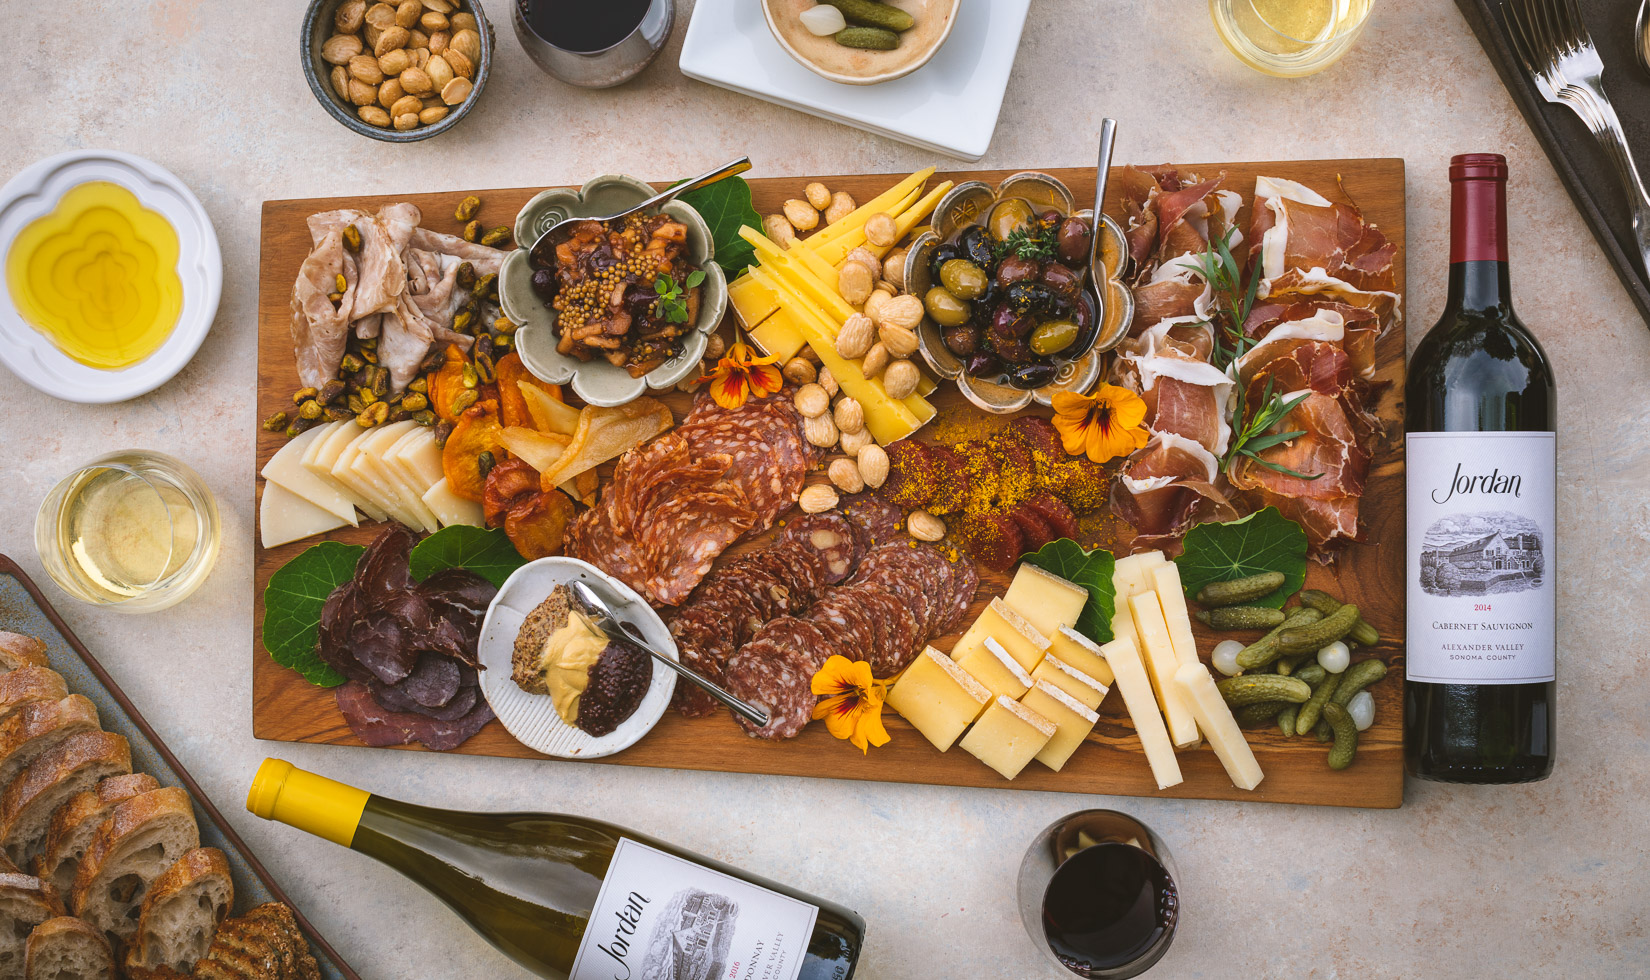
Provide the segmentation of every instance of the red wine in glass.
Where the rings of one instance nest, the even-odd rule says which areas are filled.
[[[635,30],[650,7],[650,0],[517,0],[525,19],[535,34],[556,47],[572,52],[594,52],[606,50],[621,42]]]
[[[1106,978],[1135,975],[1151,965],[1166,951],[1178,917],[1178,895],[1171,876],[1157,860],[1140,848],[1124,843],[1099,843],[1077,852],[1058,866],[1046,889],[1042,909],[1044,933],[1051,950],[1066,969],[1081,977]]]

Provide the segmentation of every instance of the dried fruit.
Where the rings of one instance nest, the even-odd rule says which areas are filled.
[[[889,474],[889,459],[884,448],[874,442],[870,442],[857,450],[856,458],[859,471],[866,484],[874,489],[882,486]]]
[[[799,496],[798,505],[806,513],[821,513],[833,509],[839,503],[839,497],[837,493],[831,486],[824,484],[815,484],[804,489]]]

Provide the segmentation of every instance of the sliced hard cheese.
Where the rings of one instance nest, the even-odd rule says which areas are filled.
[[[998,696],[957,745],[1008,779],[1013,779],[1047,744],[1057,731],[1056,724],[1032,710],[1004,696]]]
[[[446,479],[442,478],[423,495],[422,500],[443,526],[462,524],[480,526],[484,524],[484,513],[482,504],[459,497],[450,490]]]
[[[1060,770],[1093,729],[1098,720],[1097,714],[1057,687],[1045,681],[1038,681],[1021,700],[1021,704],[1056,724],[1057,731],[1034,757],[1053,771]]]
[[[779,303],[772,292],[747,274],[739,277],[728,285],[729,302],[739,316],[746,331],[752,330],[779,309]]]
[[[1113,616],[1111,625],[1114,639],[1126,638],[1139,647],[1139,638],[1134,625],[1133,616],[1128,606],[1127,598],[1118,592],[1117,599],[1117,610]]]
[[[1139,645],[1171,738],[1176,747],[1185,747],[1197,744],[1198,731],[1194,720],[1173,682],[1174,671],[1180,666],[1170,639],[1159,602],[1154,592],[1144,592],[1128,599],[1140,641]]]
[[[1113,576],[1114,587],[1120,606],[1122,600],[1153,589],[1150,573],[1154,568],[1168,561],[1161,551],[1152,551],[1130,555],[1116,561]]]
[[[946,751],[985,708],[992,696],[987,688],[970,676],[947,656],[928,646],[905,671],[887,695],[886,704],[898,713],[942,752]]]
[[[392,448],[392,455],[401,468],[415,480],[415,486],[427,490],[444,478],[441,457],[441,450],[431,429],[423,426],[417,426]]]
[[[749,330],[748,335],[767,355],[779,357],[781,364],[796,356],[806,344],[805,340],[794,315],[789,309],[781,308],[767,318],[759,325]]]
[[[1029,563],[1024,563],[1019,566],[1014,579],[1003,598],[1004,602],[1046,637],[1052,637],[1059,628],[1074,626],[1090,595],[1086,589]]]
[[[1056,656],[1067,665],[1084,672],[1105,688],[1109,688],[1114,680],[1112,672],[1105,660],[1100,647],[1071,627],[1063,627],[1053,635],[1049,656]],[[1120,615],[1131,624],[1127,636],[1133,643],[1132,616],[1126,608]],[[1114,638],[1120,638],[1125,635],[1114,630]]]
[[[1050,640],[1000,598],[994,598],[952,650],[952,658],[960,660],[984,645],[987,638],[994,639],[1017,663],[1025,672],[1033,669],[1050,647]]]
[[[1017,699],[1029,689],[1033,679],[995,639],[987,637],[982,643],[958,657],[955,649],[952,655],[957,665],[990,691],[993,696],[1006,696]]]
[[[1181,664],[1195,664],[1200,662],[1179,572],[1177,564],[1167,562],[1152,569],[1154,588],[1161,606],[1177,660]]]
[[[383,521],[387,515],[374,504],[358,494],[350,487],[332,477],[330,469],[343,447],[359,434],[360,427],[351,419],[328,424],[320,429],[324,431],[306,450],[301,460],[301,465],[324,482],[331,484],[353,502],[355,507],[373,521]]]
[[[1033,683],[1047,683],[1059,689],[1091,710],[1097,709],[1108,690],[1108,685],[1102,683],[1087,673],[1066,663],[1050,652],[1032,673]],[[1112,673],[1107,666],[1106,671],[1108,676]]]
[[[389,493],[388,489],[367,474],[356,470],[354,466],[360,455],[364,443],[376,434],[375,429],[364,429],[341,449],[331,469],[331,475],[359,495],[367,498],[391,519],[410,527],[417,526],[401,508],[399,499]]]
[[[1237,788],[1251,791],[1263,780],[1263,774],[1234,717],[1224,701],[1208,668],[1199,663],[1181,665],[1176,671],[1174,682],[1185,698],[1209,742]]]
[[[259,526],[262,547],[267,549],[344,526],[346,522],[274,482],[266,482],[260,503]]]
[[[331,513],[345,523],[356,526],[358,521],[353,500],[344,494],[336,484],[322,480],[302,465],[302,459],[311,444],[324,434],[322,427],[316,427],[301,433],[279,449],[263,468],[260,474],[269,482],[273,482],[316,507]]]
[[[1183,778],[1150,682],[1139,653],[1133,642],[1126,639],[1117,639],[1102,646],[1106,660],[1115,673],[1117,685],[1137,733],[1159,789],[1164,789],[1179,784]]]
[[[912,191],[921,187],[937,168],[929,167],[904,178],[877,197],[861,205],[847,215],[817,232],[806,240],[810,247],[816,247],[863,226],[869,217],[880,212],[885,212],[902,200]]]
[[[410,420],[379,426],[368,438],[361,442],[352,469],[375,483],[390,499],[394,500],[401,515],[400,520],[411,528],[432,531],[439,529],[439,524],[422,501],[423,487],[416,491],[394,470],[385,463],[384,457],[388,450],[419,423]]]

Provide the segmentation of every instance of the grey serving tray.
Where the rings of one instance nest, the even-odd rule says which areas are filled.
[[[103,728],[126,738],[130,745],[134,770],[150,773],[163,785],[181,786],[190,793],[195,807],[202,844],[223,850],[230,866],[235,890],[235,915],[269,901],[283,902],[291,909],[304,932],[326,980],[360,980],[359,976],[339,955],[285,893],[111,677],[62,620],[38,588],[11,558],[0,554],[0,630],[33,635],[46,643],[51,666],[63,676],[69,689],[90,699],[96,705]]]

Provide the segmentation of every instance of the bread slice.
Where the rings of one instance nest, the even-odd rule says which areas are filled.
[[[75,794],[53,814],[44,845],[35,867],[36,873],[49,881],[61,895],[68,895],[72,889],[76,870],[96,831],[116,805],[132,797],[159,788],[158,782],[145,772],[106,777],[95,788]]]
[[[0,977],[14,978],[23,976],[26,952],[24,942],[37,925],[64,913],[61,902],[52,888],[35,876],[0,872]]]
[[[128,945],[124,962],[128,975],[168,970],[187,975],[207,950],[233,902],[233,888],[227,859],[221,851],[207,847],[188,852],[153,883],[141,907],[137,932]]]
[[[80,919],[66,916],[59,916],[40,923],[27,938],[23,980],[115,980],[115,964],[110,944],[102,932]]]
[[[0,631],[0,672],[8,672],[26,665],[49,666],[49,658],[45,643],[37,638],[23,634]]]
[[[199,847],[199,834],[188,793],[179,787],[165,787],[132,797],[116,806],[96,832],[78,868],[70,902],[74,913],[123,940],[136,932],[141,905],[151,884],[187,852]]]
[[[515,640],[512,653],[512,679],[520,689],[529,694],[548,694],[541,666],[544,642],[555,632],[567,625],[572,607],[572,592],[566,585],[556,585],[546,598],[526,616]]]
[[[130,747],[123,736],[95,730],[72,736],[39,758],[13,780],[0,795],[0,849],[18,867],[32,867],[44,843],[54,812],[76,794],[93,788],[106,777],[129,774],[131,770]]]
[[[319,968],[290,909],[281,903],[267,903],[221,925],[206,955],[197,964],[194,976],[200,980],[320,980]]]
[[[55,701],[43,701],[27,704],[0,725],[0,788],[8,786],[25,769],[37,759],[71,736],[100,729],[96,707],[82,695],[72,694]]]
[[[0,676],[0,722],[10,717],[25,705],[40,701],[58,701],[69,694],[62,676],[50,668],[29,664]]]

